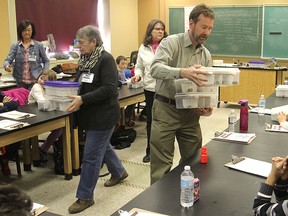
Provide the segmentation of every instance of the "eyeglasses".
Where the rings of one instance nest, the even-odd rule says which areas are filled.
[[[24,32],[32,32],[32,29],[26,29],[24,30],[22,31]]]
[[[159,31],[165,31],[164,28],[153,28],[154,30]]]

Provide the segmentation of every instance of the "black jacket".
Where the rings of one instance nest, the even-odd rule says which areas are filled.
[[[79,93],[82,97],[83,103],[80,108],[76,113],[76,125],[81,129],[87,129],[98,130],[107,129],[111,128],[116,125],[119,120],[120,114],[120,110],[118,98],[118,73],[115,61],[111,54],[105,51],[104,51],[98,61],[94,67],[90,72],[94,74],[94,77],[92,83],[81,83]],[[76,76],[76,81],[79,81],[81,75],[81,71],[79,71]]]

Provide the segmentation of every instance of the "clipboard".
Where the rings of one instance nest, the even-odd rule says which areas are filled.
[[[233,155],[232,157],[232,161],[225,164],[223,165],[226,167],[240,171],[263,177],[265,177],[266,178],[269,174],[271,170],[272,166],[272,164],[267,162],[254,159],[246,157],[236,157],[239,159],[233,161]]]
[[[215,137],[212,139],[215,140],[228,142],[232,142],[245,144],[249,144],[256,138],[256,134],[254,133],[242,133],[230,132],[224,131],[222,132],[217,132],[215,133]]]

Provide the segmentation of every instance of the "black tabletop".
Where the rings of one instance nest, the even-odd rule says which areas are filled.
[[[269,115],[259,116],[257,114],[249,113],[249,128],[247,132],[256,133],[256,139],[250,144],[242,144],[216,141],[212,140],[206,145],[208,150],[209,160],[207,164],[200,164],[200,150],[187,161],[178,166],[139,195],[126,204],[121,209],[128,211],[134,208],[138,208],[169,215],[187,215],[208,216],[206,215],[220,216],[233,215],[238,216],[252,215],[252,209],[253,201],[260,187],[260,183],[264,178],[224,167],[224,164],[231,161],[231,155],[243,156],[264,161],[271,162],[271,158],[275,156],[287,156],[287,145],[288,133],[279,133],[265,132],[265,123],[271,122],[271,118]],[[196,202],[192,208],[183,208],[180,204],[180,175],[186,164],[190,165],[195,177],[199,177],[200,181],[200,200]],[[273,95],[267,99],[267,104],[270,108],[275,105],[284,104],[288,104],[288,99],[278,99]],[[119,215],[116,211],[113,215]]]
[[[131,89],[126,85],[122,85],[119,90],[119,94],[118,98],[119,100],[128,98],[132,96],[143,94],[143,90],[142,86],[141,88],[131,88]]]
[[[27,105],[18,107],[17,111],[21,112],[35,114],[36,116],[25,119],[19,120],[15,120],[17,121],[26,122],[30,124],[30,125],[26,127],[33,126],[34,126],[38,124],[44,123],[52,120],[60,118],[65,116],[70,115],[70,113],[57,110],[49,111],[44,111],[38,110],[38,108],[37,104],[29,104]],[[0,129],[0,136],[3,135],[10,133],[12,133],[18,130],[21,130],[21,127],[20,129],[10,130],[11,131],[7,130]],[[0,117],[0,120],[2,120],[6,118]]]

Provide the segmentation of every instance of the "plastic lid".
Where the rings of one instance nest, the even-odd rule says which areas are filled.
[[[248,106],[248,100],[246,99],[242,99],[244,100],[240,100],[239,99],[238,104],[241,104],[241,106]]]
[[[46,81],[45,80],[44,85],[48,86],[59,87],[79,87],[80,84],[78,82],[62,81]]]
[[[188,165],[187,165],[183,168],[186,170],[190,170],[190,166]]]

